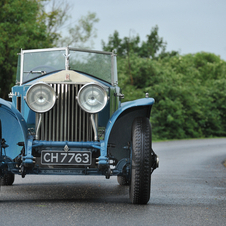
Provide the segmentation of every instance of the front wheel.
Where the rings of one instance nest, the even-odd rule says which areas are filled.
[[[151,128],[150,123],[148,119],[144,117],[140,117],[135,119],[132,126],[132,157],[131,174],[130,195],[130,199],[133,204],[147,204],[150,198],[151,182],[151,174],[152,170],[151,166],[152,160],[151,156],[152,152]]]
[[[7,174],[3,174],[5,175],[1,177],[0,182],[2,186],[9,186],[13,184],[14,183],[15,175],[12,173],[5,173]]]

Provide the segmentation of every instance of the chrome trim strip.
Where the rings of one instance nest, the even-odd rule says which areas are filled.
[[[71,90],[72,86],[70,85],[68,85],[68,107],[67,105],[68,109],[67,122],[66,126],[67,124],[67,140],[70,140],[71,138],[71,129],[72,125],[71,127],[70,123],[71,122],[73,117],[71,117],[71,104],[72,106],[71,101],[71,92],[72,94]]]
[[[71,126],[71,136],[72,138],[77,136],[74,136],[75,132],[74,134],[75,128],[75,123],[74,119],[75,119],[77,118],[75,112],[76,112],[75,109],[75,96],[76,96],[74,91],[76,87],[76,86],[73,85],[72,90],[72,98],[71,96],[72,100],[72,103],[71,108],[72,106],[71,115],[72,113]]]
[[[39,139],[39,134],[38,136],[39,132],[39,131],[41,124],[43,116],[43,114],[38,114],[39,117],[38,122],[36,129],[36,134],[35,138],[38,139]]]
[[[57,106],[56,113],[56,117],[60,115],[60,103],[61,99],[60,94],[60,84],[57,84],[57,91],[58,97]],[[60,140],[59,136],[60,128],[60,124],[59,119],[58,121],[55,117],[56,123],[56,140],[58,141]]]
[[[57,107],[55,107],[52,112],[53,117],[52,122],[53,128],[51,136],[54,142],[56,139],[56,135],[55,131],[57,131],[56,128],[56,118],[55,120],[56,116],[56,113]],[[53,85],[54,90],[57,91],[57,86],[58,85],[54,84]],[[58,99],[58,96],[57,92],[56,92],[57,96]],[[51,125],[48,127],[51,128]]]
[[[97,141],[98,139],[98,133],[96,125],[94,118],[94,114],[91,114],[90,118],[91,120],[94,133],[94,141]]]
[[[23,53],[26,53],[39,52],[54,51],[58,51],[65,50],[65,53],[67,48],[68,47],[62,47],[58,48],[51,48],[37,49],[26,50],[22,50]]]
[[[23,51],[21,48],[21,57],[20,70],[20,86],[22,83],[23,74],[23,70],[24,56]]]
[[[71,47],[69,47],[69,51],[70,50],[81,52],[95,53],[99,54],[112,55],[112,52],[103,51],[95,50],[83,49],[79,49]]]
[[[60,118],[60,141],[64,140],[63,139],[63,128],[64,116],[63,118],[64,114],[64,84],[62,84],[61,87],[61,101],[60,105],[61,103]]]
[[[77,139],[78,136],[77,131],[78,127],[77,123],[75,123],[77,122],[76,118],[77,120],[79,116],[78,113],[78,104],[76,100],[75,105],[75,118],[76,122],[75,121],[74,123],[75,137],[75,141],[79,141]],[[76,88],[76,92],[74,98],[74,102],[75,100],[75,96],[76,98],[79,88],[79,86],[74,87]]]
[[[80,131],[81,131],[82,125],[81,126],[82,120],[82,115],[81,117],[82,113],[82,109],[80,107],[79,110],[79,115],[78,113],[79,117],[79,123],[78,121],[79,127],[78,126],[79,130]],[[81,139],[81,134],[79,131],[79,142]]]
[[[64,120],[64,124],[63,122],[64,126],[64,133],[63,140],[68,140],[67,135],[67,113],[68,113],[67,109],[67,105],[68,99],[67,94],[68,90],[67,89],[68,87],[67,86],[69,85],[65,84],[64,97],[64,114],[63,116]]]

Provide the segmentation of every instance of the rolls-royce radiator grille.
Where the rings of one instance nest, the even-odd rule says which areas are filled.
[[[39,140],[54,141],[90,141],[94,140],[94,134],[90,117],[90,114],[82,110],[78,104],[76,98],[78,92],[82,85],[72,84],[50,84],[54,89],[58,97],[54,106],[49,112],[44,113],[42,120],[41,126],[38,134]],[[36,128],[38,123],[38,114],[36,114]],[[97,125],[97,115],[95,118],[95,122]]]

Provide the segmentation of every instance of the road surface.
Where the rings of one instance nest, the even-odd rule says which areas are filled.
[[[128,196],[129,190],[128,186],[118,186],[115,176],[107,180],[103,177],[96,176],[92,177],[72,176],[36,176],[28,175],[23,179],[18,175],[13,186],[2,186],[0,194],[0,225],[46,226],[53,225],[59,226],[68,225],[96,225],[100,226],[105,225],[165,225],[169,226],[198,225],[212,225],[226,225],[226,169],[222,163],[226,158],[226,138],[216,139],[186,140],[163,142],[157,142],[153,144],[153,148],[160,159],[160,167],[152,175],[151,199],[147,205],[134,205],[130,204]]]

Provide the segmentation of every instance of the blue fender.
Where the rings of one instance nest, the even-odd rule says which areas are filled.
[[[105,139],[105,143],[107,146],[109,138],[109,137],[113,126],[116,121],[121,114],[126,110],[130,108],[136,107],[149,106],[153,105],[155,101],[154,100],[153,98],[142,98],[144,99],[140,99],[123,103],[119,109],[114,113],[108,122],[107,127],[106,125]]]
[[[13,106],[11,102],[7,101],[4,100],[0,98],[0,117],[2,125],[2,136],[6,141],[6,143],[9,147],[6,148],[5,151],[6,156],[12,159],[13,159],[20,154],[21,149],[22,148],[16,144],[19,142],[24,142],[25,144],[25,149],[26,151],[28,131],[27,126],[25,120],[17,109]]]
[[[154,104],[155,100],[152,98],[143,98],[141,99],[140,99],[123,103],[118,109],[118,110],[114,112],[114,113],[108,122],[105,131],[105,138],[102,142],[101,140],[101,157],[99,157],[99,164],[106,164],[107,160],[107,148],[110,135],[113,127],[115,123],[121,114],[125,111],[131,108],[140,107],[150,106]]]

